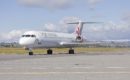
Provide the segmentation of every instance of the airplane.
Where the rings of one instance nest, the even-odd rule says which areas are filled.
[[[23,34],[19,40],[19,43],[20,45],[25,47],[25,49],[29,51],[29,55],[33,55],[34,54],[32,50],[32,49],[41,48],[45,48],[49,49],[47,50],[47,54],[51,55],[52,53],[53,55],[53,50],[50,48],[58,48],[63,47],[70,48],[68,52],[70,54],[75,54],[74,49],[72,48],[81,46],[86,45],[86,43],[87,39],[82,35],[83,25],[85,24],[89,24],[98,23],[96,22],[87,22],[77,21],[79,22],[67,23],[68,24],[77,24],[77,27],[76,27],[74,32],[72,33],[66,33],[56,32],[40,31],[28,31]]]

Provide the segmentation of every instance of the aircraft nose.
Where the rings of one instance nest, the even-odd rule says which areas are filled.
[[[19,44],[22,46],[29,46],[34,44],[35,40],[36,39],[30,38],[22,38],[19,40]]]

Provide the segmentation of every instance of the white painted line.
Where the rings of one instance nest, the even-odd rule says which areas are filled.
[[[44,67],[32,67],[28,69],[44,69],[42,70],[51,69],[66,69],[68,68],[62,67],[50,67],[52,68]],[[82,67],[78,66],[80,67],[70,67],[69,69],[97,69],[101,67],[87,66],[89,67]],[[130,69],[130,67],[115,67],[117,66],[113,67],[115,66],[112,66],[108,67],[102,67],[100,68],[109,69]],[[0,70],[12,70],[17,68],[7,67],[2,67],[4,68],[0,68]]]
[[[48,69],[45,67],[33,67],[30,69]]]
[[[128,69],[128,67],[107,67],[105,68],[114,69]]]
[[[121,71],[123,72],[118,71],[116,72],[9,72],[5,73],[5,72],[0,73],[0,75],[42,75],[55,74],[130,74],[130,72],[125,72]]]
[[[8,67],[3,67],[5,68],[0,68],[2,70],[6,69],[10,70],[14,68]]]
[[[55,67],[52,69],[65,69],[62,67]]]
[[[93,69],[95,67],[73,67],[71,68],[80,69]]]

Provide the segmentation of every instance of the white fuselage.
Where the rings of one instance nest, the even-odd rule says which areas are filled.
[[[74,42],[76,39],[76,34],[63,33],[55,32],[51,32],[37,31],[27,31],[29,32],[25,32],[22,36],[19,41],[19,44],[26,47],[27,48],[51,48],[62,47],[61,43],[62,44],[64,42],[69,42],[67,43]]]
[[[77,25],[74,32],[72,34],[68,33],[53,32],[39,31],[31,31],[25,32],[22,36],[19,41],[19,44],[25,47],[25,49],[28,49],[29,51],[29,55],[33,55],[32,48],[48,48],[47,53],[47,54],[51,54],[54,52],[49,48],[54,48],[63,47],[70,48],[68,52],[70,53],[68,54],[74,54],[74,50],[71,48],[77,47],[86,46],[87,42],[86,44],[87,39],[84,36],[83,38],[82,32],[83,26],[84,24],[88,24],[97,23],[95,22],[86,22],[78,21],[80,22],[67,23],[70,24],[77,24]]]

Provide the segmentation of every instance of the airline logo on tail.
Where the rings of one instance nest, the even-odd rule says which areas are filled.
[[[75,32],[79,37],[80,35],[80,28],[79,24],[76,28]]]

